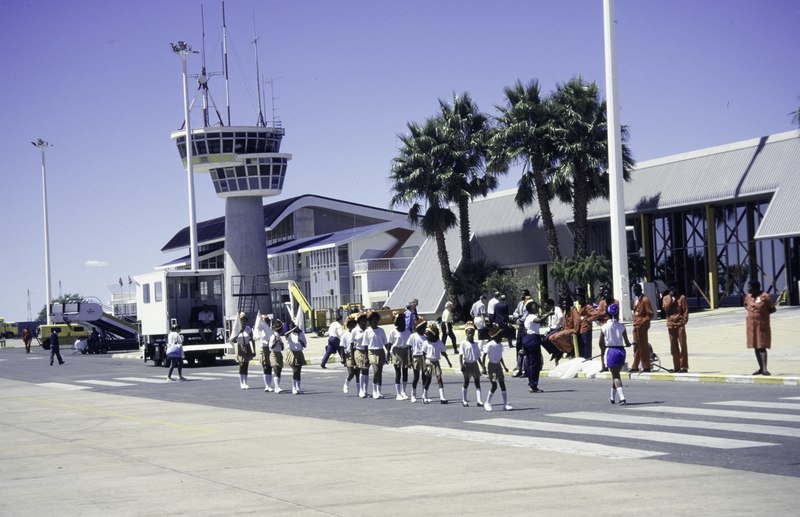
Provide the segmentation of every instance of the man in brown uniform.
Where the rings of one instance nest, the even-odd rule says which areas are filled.
[[[668,293],[662,298],[662,308],[667,319],[667,326],[673,363],[672,373],[688,373],[688,355],[687,340],[685,326],[688,321],[689,315],[688,308],[685,297],[680,293],[675,285],[671,285]]]
[[[634,351],[630,372],[639,372],[639,364],[641,360],[642,372],[651,372],[648,332],[654,313],[649,298],[643,294],[641,285],[635,284],[633,288],[634,296],[633,311],[633,340],[636,345]]]
[[[747,348],[755,349],[756,358],[758,362],[759,368],[753,375],[771,375],[767,368],[767,349],[771,348],[771,338],[770,315],[776,311],[775,305],[768,294],[763,292],[759,281],[750,281],[750,291],[745,298],[744,305],[747,312],[746,323]]]
[[[580,316],[577,310],[569,298],[562,298],[560,301],[560,306],[564,314],[563,328],[552,335],[547,339],[560,350],[565,353],[574,355],[573,336],[577,335]]]

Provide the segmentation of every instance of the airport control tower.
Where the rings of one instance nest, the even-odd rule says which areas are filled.
[[[250,315],[251,320],[258,309],[264,313],[272,313],[262,197],[280,195],[291,154],[279,152],[284,129],[274,122],[273,125],[204,127],[191,130],[193,173],[209,173],[217,195],[225,200],[225,248],[224,252],[225,288],[225,313],[229,318],[242,310]],[[176,143],[182,159],[186,166],[186,130],[172,132],[171,137]]]

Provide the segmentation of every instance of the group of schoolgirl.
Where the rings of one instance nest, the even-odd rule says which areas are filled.
[[[341,347],[348,373],[343,389],[343,393],[349,393],[350,382],[355,379],[359,398],[368,398],[369,369],[372,368],[372,399],[382,399],[382,369],[389,357],[395,371],[395,399],[399,401],[410,400],[414,404],[417,400],[418,386],[422,379],[422,404],[431,404],[430,387],[435,377],[438,387],[440,405],[449,403],[445,396],[442,376],[441,359],[445,360],[449,367],[453,367],[439,334],[439,326],[419,318],[413,320],[413,328],[408,328],[406,315],[396,313],[394,327],[387,338],[384,330],[379,327],[380,314],[376,312],[364,312],[347,316],[340,340]],[[492,411],[491,400],[499,385],[502,393],[504,409],[510,410],[503,372],[508,371],[502,360],[502,334],[496,331],[482,347],[475,339],[476,329],[471,322],[465,326],[466,338],[459,346],[460,366],[464,379],[462,390],[462,406],[469,407],[467,394],[470,381],[475,383],[477,406]],[[492,387],[484,403],[482,400],[480,382],[481,373],[489,376]],[[408,396],[408,378],[409,369],[413,372],[411,392]]]
[[[273,319],[273,315],[257,315],[254,328],[247,324],[247,315],[242,312],[235,323],[231,335],[231,342],[236,346],[236,357],[239,367],[240,389],[247,390],[249,362],[260,352],[260,362],[263,370],[264,392],[280,393],[284,391],[280,385],[282,371],[285,363],[292,369],[292,394],[303,394],[301,386],[301,371],[306,362],[304,351],[307,345],[307,340],[303,331],[294,322],[290,322],[286,331],[282,336],[283,322],[279,319]]]

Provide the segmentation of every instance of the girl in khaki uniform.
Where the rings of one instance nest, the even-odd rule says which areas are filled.
[[[281,334],[283,327],[282,321],[278,319],[273,324],[273,333],[269,341],[269,347],[270,353],[269,358],[272,369],[274,386],[273,390],[277,395],[283,391],[280,386],[280,380],[284,362],[283,357],[284,343]]]

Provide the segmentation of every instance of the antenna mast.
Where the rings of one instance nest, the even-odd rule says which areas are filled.
[[[201,3],[201,16],[202,38],[202,46],[201,61],[202,59],[201,73],[198,79],[199,88],[202,92],[203,110],[203,127],[209,127],[208,98],[208,77],[206,71],[205,48],[205,35],[204,12],[203,6]]]
[[[262,96],[259,65],[258,46],[258,37],[256,36],[255,13],[253,8],[253,42],[255,49],[255,59],[257,82],[258,110],[259,111],[258,115],[257,126],[262,127],[266,126],[264,119],[262,105]]]
[[[229,127],[231,124],[231,112],[230,105],[229,82],[227,47],[227,33],[224,0],[222,0],[222,9],[223,31],[223,63],[225,79],[226,100],[227,110],[227,123]]]

